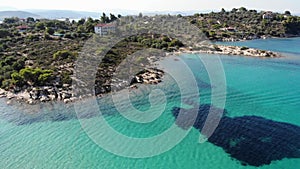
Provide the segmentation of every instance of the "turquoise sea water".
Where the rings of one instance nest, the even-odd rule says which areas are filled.
[[[265,165],[258,167],[241,165],[239,161],[233,158],[221,148],[209,142],[199,143],[199,133],[196,129],[192,128],[185,138],[173,148],[157,156],[137,159],[118,156],[111,153],[98,146],[89,136],[92,135],[106,139],[113,145],[120,145],[119,139],[104,136],[101,129],[96,127],[99,119],[94,115],[99,113],[86,103],[81,105],[82,111],[88,114],[96,113],[88,118],[82,118],[81,122],[89,124],[89,134],[86,133],[76,118],[74,109],[71,105],[65,106],[59,103],[50,105],[46,104],[32,107],[16,107],[6,105],[6,100],[0,100],[0,168],[9,168],[13,169],[20,168],[98,168],[104,169],[117,168],[172,168],[235,169],[252,169],[256,168],[267,169],[295,169],[300,168],[300,159],[294,158],[274,161],[269,165]],[[225,108],[228,112],[227,116],[232,118],[253,115],[280,122],[284,122],[300,126],[300,47],[300,38],[292,39],[273,39],[242,42],[235,42],[234,45],[246,46],[283,52],[286,57],[277,59],[261,59],[248,57],[228,56],[220,56],[224,69],[227,91]],[[108,124],[115,130],[129,137],[146,138],[158,135],[169,129],[174,123],[174,118],[171,113],[171,109],[175,106],[193,107],[193,102],[200,100],[200,104],[209,104],[211,100],[210,80],[200,58],[205,59],[214,59],[215,55],[184,55],[179,58],[183,61],[177,61],[172,57],[163,60],[161,64],[171,69],[180,78],[186,92],[181,92],[173,76],[166,76],[163,83],[156,86],[143,86],[129,94],[132,102],[137,110],[155,114],[163,109],[159,117],[148,123],[138,123],[130,121],[122,116],[116,109],[108,98],[98,100],[99,106]],[[200,97],[195,98],[195,93],[188,91],[195,86],[183,72],[184,67],[180,67],[181,62],[185,62],[192,71],[200,92]],[[150,107],[148,94],[155,89],[161,89],[166,95],[166,103],[160,95],[154,95],[153,99],[160,100],[154,107]],[[140,151],[158,149],[164,145],[155,144],[144,148]],[[121,111],[130,112],[129,106],[124,104]],[[170,138],[166,137],[165,144],[171,143]],[[126,151],[134,150],[129,145]],[[35,112],[39,112],[43,115],[37,116]],[[185,105],[180,105],[182,98]],[[28,116],[23,112],[33,114]]]

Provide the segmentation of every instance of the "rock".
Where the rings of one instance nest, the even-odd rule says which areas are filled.
[[[137,83],[142,83],[142,79],[141,81],[140,77],[136,76],[135,78]]]
[[[5,90],[1,89],[0,90],[0,95],[3,95],[7,93]]]
[[[73,102],[77,101],[77,98],[76,97],[72,97],[71,96],[70,101]]]
[[[62,93],[60,91],[58,94],[59,98],[58,96],[59,100],[63,100]]]
[[[34,103],[34,100],[33,99],[29,99],[28,101],[27,99],[27,103],[31,105],[35,104]]]
[[[9,99],[12,99],[16,97],[16,95],[10,92],[9,92],[6,97]]]
[[[63,92],[62,95],[62,99],[70,99],[72,96],[72,94],[65,92]]]
[[[32,60],[27,60],[26,62],[25,60],[25,65],[29,67],[33,65],[34,65],[34,61]]]
[[[71,86],[68,84],[63,84],[63,88],[69,88]]]
[[[52,101],[56,100],[56,96],[54,95],[48,95],[49,99]]]
[[[21,88],[17,86],[15,87],[14,88],[14,92],[16,92],[16,93],[21,91]]]
[[[16,95],[17,96],[17,100],[26,100],[30,99],[30,95],[29,92],[25,91],[23,92],[21,92]]]
[[[1,89],[0,90],[0,98],[6,97],[7,93],[5,90]]]
[[[48,96],[42,95],[40,99],[41,102],[45,102],[50,101],[50,98]]]
[[[71,100],[69,99],[65,99],[62,101],[66,104],[71,102]]]
[[[29,93],[30,94],[30,98],[32,98],[34,100],[38,100],[40,97],[40,92],[37,88],[33,88]]]
[[[47,89],[47,92],[52,93],[56,92],[55,91],[55,89],[54,88],[51,88]]]
[[[138,87],[138,86],[134,84],[135,85],[131,85],[130,88],[133,89],[137,89]]]

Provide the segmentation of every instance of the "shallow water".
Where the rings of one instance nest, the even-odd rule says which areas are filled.
[[[199,143],[199,131],[193,127],[181,142],[171,149],[157,156],[137,159],[118,156],[111,153],[98,146],[90,137],[100,137],[108,140],[113,145],[121,145],[118,139],[108,137],[104,131],[96,127],[99,123],[99,112],[87,103],[81,105],[82,112],[80,121],[77,118],[75,110],[72,106],[67,107],[63,104],[41,105],[34,108],[25,108],[19,109],[12,106],[7,106],[4,100],[0,100],[0,168],[130,168],[193,168],[216,169],[220,168],[237,169],[249,169],[253,168],[272,169],[291,169],[300,168],[300,159],[294,158],[285,158],[281,160],[273,161],[269,164],[257,167],[249,165],[245,166],[236,158],[232,158],[230,154],[225,152],[223,148],[210,142]],[[248,57],[226,56],[220,56],[223,65],[226,78],[226,87],[227,91],[225,107],[227,111],[226,117],[232,119],[241,117],[254,116],[260,117],[278,122],[283,122],[300,127],[300,96],[300,57],[299,38],[293,39],[279,39],[259,40],[233,43],[236,45],[253,47],[284,52],[286,57],[278,59],[260,59]],[[212,55],[187,55],[180,56],[180,61],[176,61],[171,57],[162,61],[162,65],[170,70],[176,77],[167,75],[162,83],[156,86],[143,86],[129,94],[134,108],[160,117],[148,123],[138,123],[130,121],[119,113],[109,97],[98,100],[97,102],[105,120],[113,129],[126,136],[140,138],[149,138],[165,132],[174,125],[175,120],[172,114],[173,107],[181,107],[190,108],[200,100],[200,104],[211,104],[211,89],[210,80],[201,59],[214,59],[218,56]],[[155,89],[161,89],[165,94],[166,103],[161,92],[154,94],[152,99],[158,100],[152,108],[149,102],[149,93]],[[197,82],[196,86],[184,72],[181,63],[187,64]],[[150,147],[143,147],[140,151],[150,151],[162,148],[163,144],[157,144]],[[131,107],[119,100],[123,112],[132,113]],[[79,122],[89,124],[87,134]],[[144,115],[136,113],[134,119],[143,120]],[[199,97],[191,90],[197,87],[201,93]],[[128,145],[123,152],[129,152],[135,148]],[[165,144],[171,143],[173,137],[166,137]],[[180,79],[181,89],[176,79]],[[34,115],[23,115],[30,112]],[[294,138],[281,138],[285,140]],[[180,104],[182,99],[184,103]]]

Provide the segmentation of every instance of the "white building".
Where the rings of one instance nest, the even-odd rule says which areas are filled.
[[[116,29],[116,26],[113,24],[97,24],[94,28],[95,33],[101,35],[99,36],[107,35],[113,33],[115,33]]]
[[[276,16],[275,15],[273,12],[269,11],[265,12],[263,15],[263,19],[272,19]]]

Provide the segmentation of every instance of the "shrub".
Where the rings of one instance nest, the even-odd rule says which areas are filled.
[[[18,86],[23,86],[25,82],[24,80],[25,80],[23,76],[22,76],[17,72],[15,72],[11,74],[12,82],[13,83],[17,85]]]
[[[22,69],[23,67],[24,69],[25,63],[24,59],[20,59],[18,60],[12,64],[13,69],[16,71],[18,71]]]
[[[169,43],[169,47],[183,47],[184,46],[182,42],[176,39],[174,39]]]
[[[150,47],[152,43],[151,39],[144,39],[140,42],[144,45]]]
[[[71,75],[70,77],[71,73],[69,72],[63,71],[65,72],[62,72],[61,76],[61,80],[63,84],[71,84],[72,82]]]
[[[9,31],[4,29],[0,29],[0,38],[4,38],[12,35],[10,33]]]
[[[10,90],[8,89],[10,88],[12,84],[12,80],[10,79],[6,79],[2,81],[1,88],[6,90]]]
[[[49,83],[50,79],[51,81],[53,77],[53,71],[51,70],[43,70],[39,68],[23,68],[25,69],[21,69],[19,72],[15,72],[11,74],[12,82],[14,84],[20,87],[21,87],[27,83],[34,85],[44,85],[48,83]]]
[[[64,51],[59,51],[53,54],[53,59],[58,60],[72,61],[72,60],[76,59],[76,58],[78,54],[67,50],[62,50]]]
[[[64,38],[73,39],[72,34],[70,33],[66,33],[64,36]]]
[[[240,50],[246,50],[250,48],[244,46],[240,48],[242,49]]]
[[[222,52],[222,51],[217,45],[213,45],[214,49],[217,51]]]
[[[166,42],[162,42],[160,45],[160,49],[167,48],[168,47],[168,43]]]
[[[52,40],[52,39],[48,33],[45,33],[44,35],[44,39],[47,40]]]
[[[5,57],[1,62],[0,60],[0,65],[1,67],[8,66],[12,65],[16,59],[15,58],[14,56],[7,56],[9,57]]]
[[[35,27],[39,30],[44,30],[45,28],[45,27],[44,23],[40,22],[39,22],[37,23],[36,23]]]
[[[170,39],[167,37],[165,35],[162,39],[162,41],[169,42],[170,42]]]
[[[52,78],[52,73],[42,73],[44,74],[40,74],[38,78],[38,84],[40,85],[44,85],[48,83],[49,83],[49,82]]]
[[[51,28],[47,28],[46,30],[46,34],[47,33],[51,35],[52,35],[56,32]]]
[[[0,51],[5,51],[8,47],[6,44],[0,44]]]

